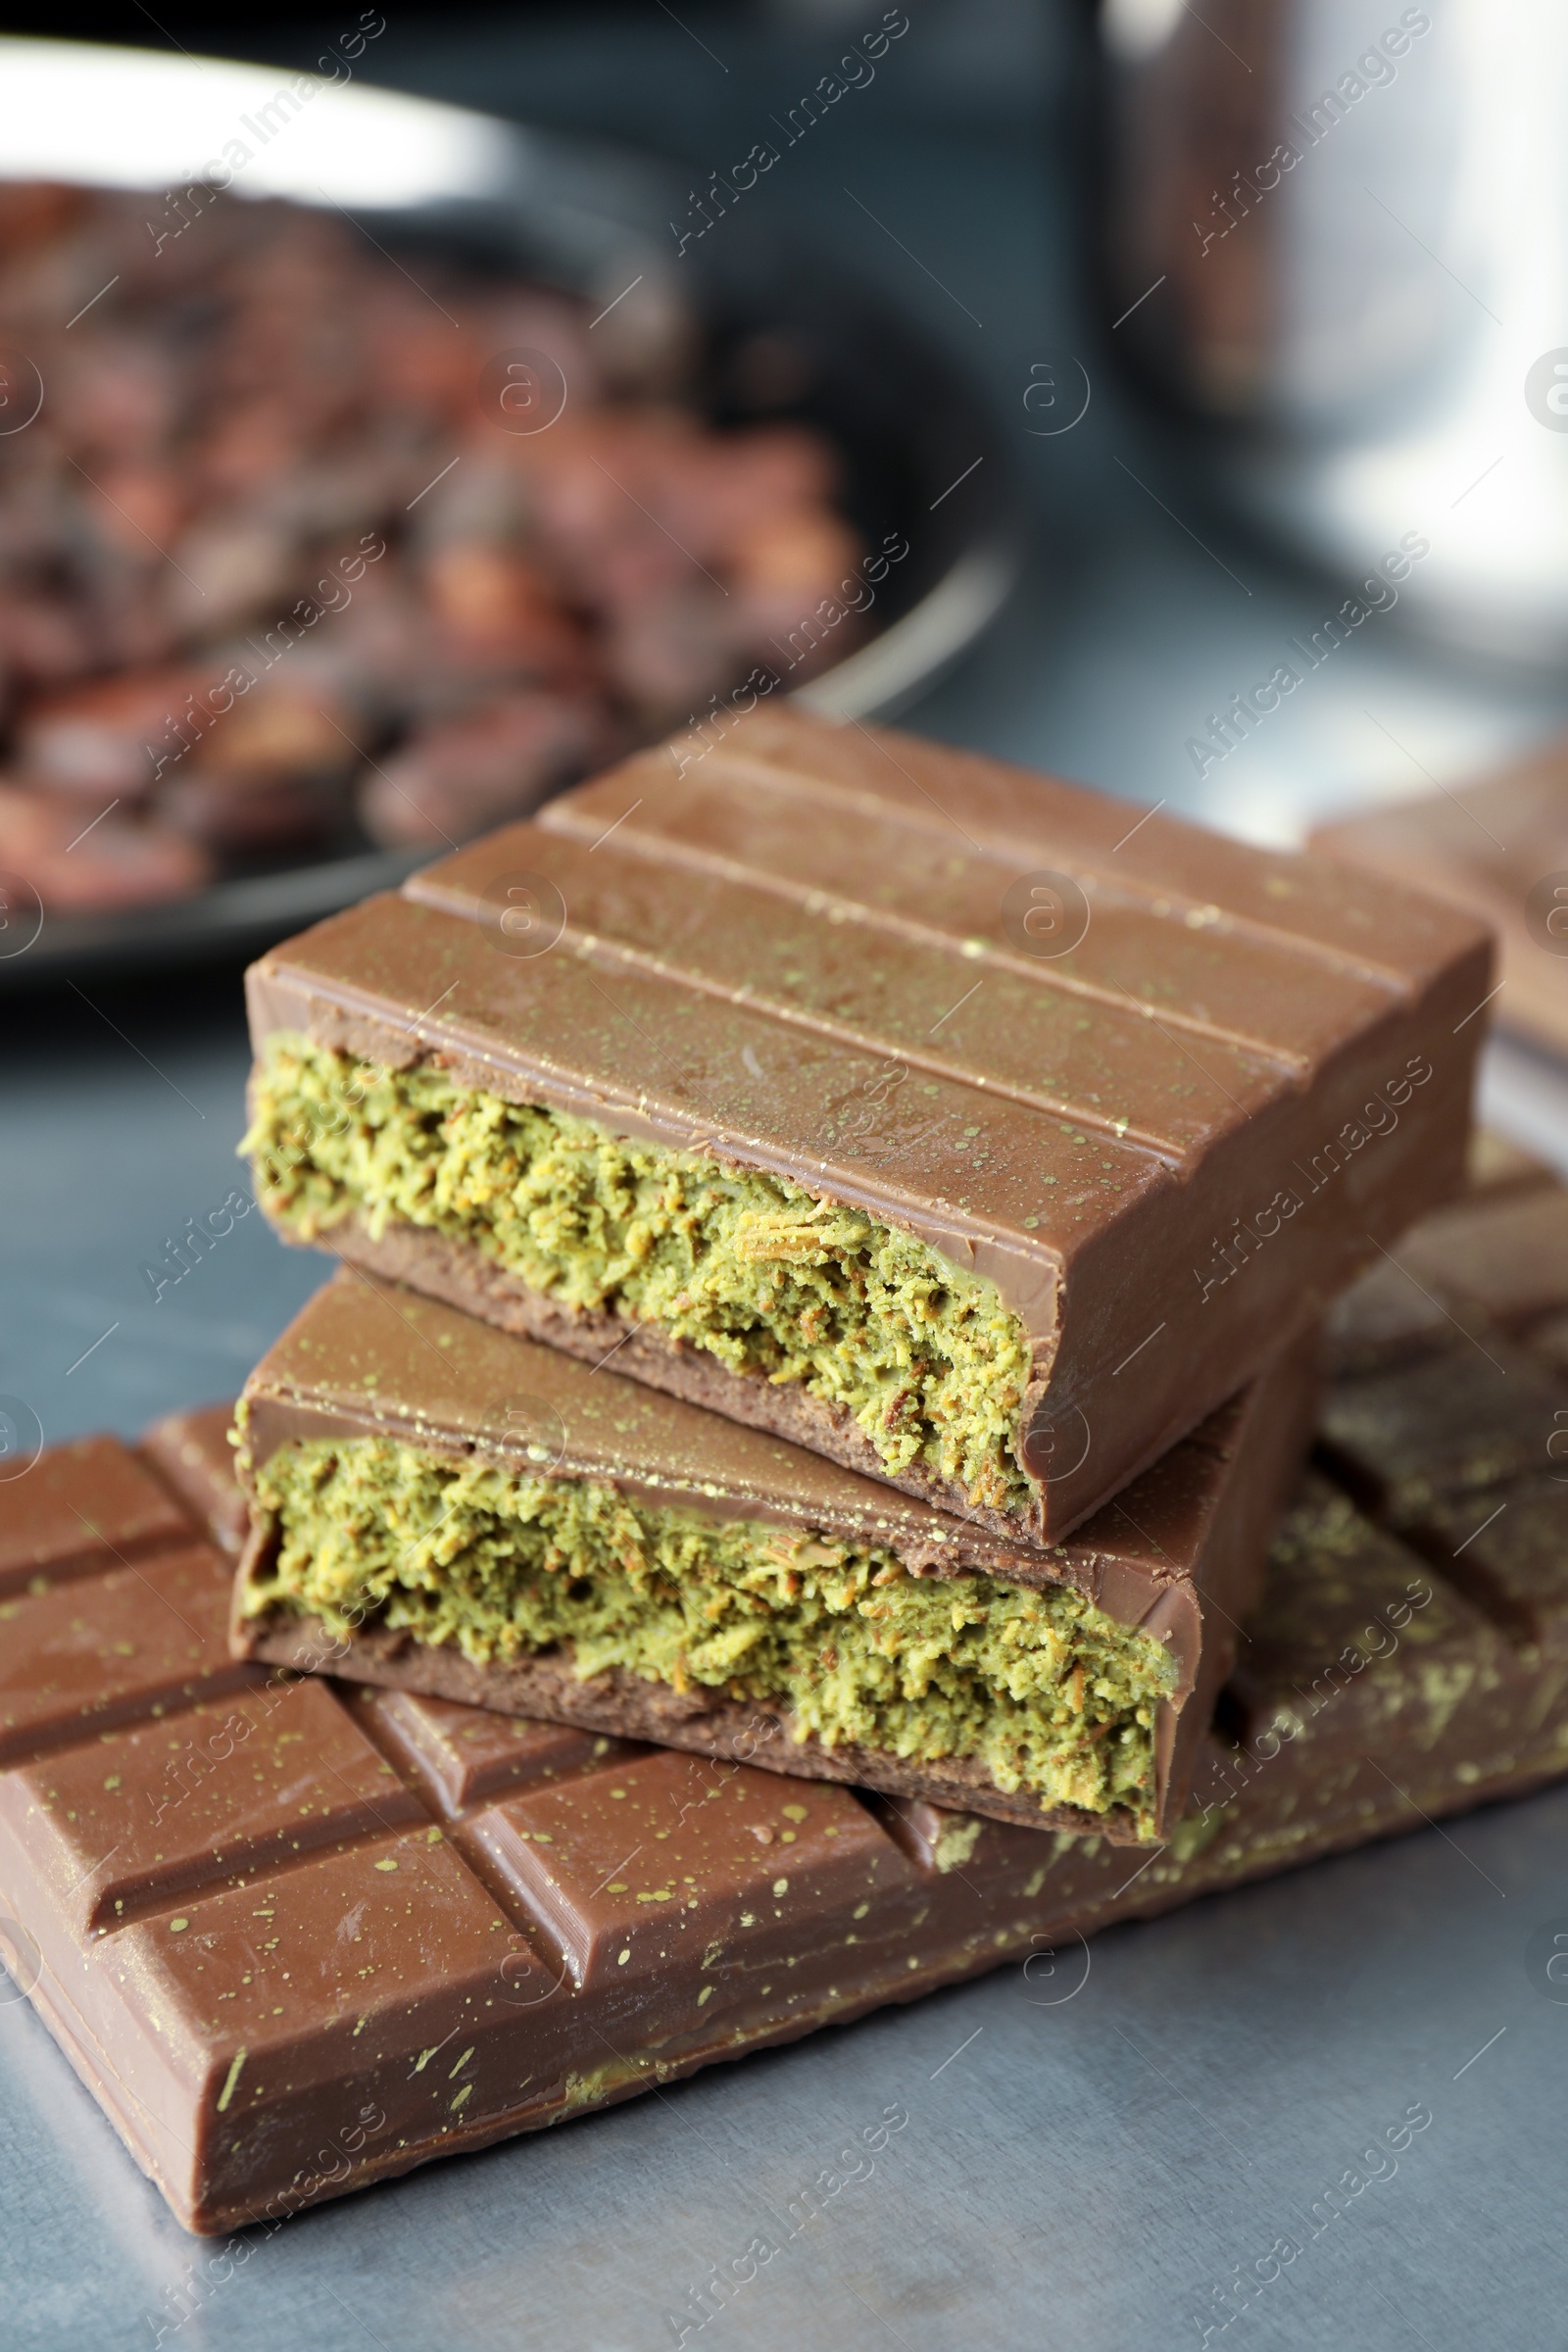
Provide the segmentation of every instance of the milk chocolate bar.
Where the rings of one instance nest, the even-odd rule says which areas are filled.
[[[281,1232],[539,1339],[786,1438],[1007,1537],[1054,1544],[1220,1405],[1415,1218],[1456,1190],[1492,966],[1481,926],[1430,901],[1297,857],[1250,848],[994,760],[761,707],[721,735],[685,735],[268,955],[249,976],[256,1068],[250,1139],[260,1199]]]
[[[239,1412],[256,1529],[235,1590],[237,1653],[752,1762],[791,1774],[841,1780],[1054,1830],[1100,1830],[1115,1841],[1163,1837],[1184,1805],[1195,1755],[1261,1579],[1268,1539],[1304,1453],[1316,1397],[1315,1346],[1300,1344],[1053,1551],[1003,1538],[800,1448],[468,1317],[451,1307],[345,1268],[312,1300],[250,1377]]]
[[[1568,740],[1560,739],[1494,779],[1461,783],[1450,791],[1336,820],[1314,832],[1310,847],[1324,858],[1342,861],[1362,877],[1420,889],[1490,924],[1498,938],[1500,984],[1494,1010],[1497,1022],[1559,1054],[1568,1054]]]
[[[1087,1934],[1522,1789],[1568,1771],[1568,1544],[1541,1523],[1529,1560],[1489,1542],[1438,1559],[1367,1518],[1328,1478],[1309,1478],[1290,1515],[1186,1814],[1165,1844],[1141,1857],[1097,1836],[1054,1837],[908,1797],[882,1797],[418,1696],[235,1663],[222,1637],[233,1561],[207,1540],[198,1512],[233,1527],[221,1495],[226,1411],[167,1424],[147,1448],[172,1485],[112,1439],[57,1450],[0,1492],[0,1886],[12,1963],[76,2071],[187,2229],[215,2232],[282,2216],[448,2153],[466,2151],[1004,1964],[1022,1964],[1021,1996],[1055,2003],[1082,1979]],[[1518,1482],[1469,1498],[1495,1533],[1514,1523]]]

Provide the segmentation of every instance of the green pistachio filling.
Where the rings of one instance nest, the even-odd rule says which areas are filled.
[[[282,1446],[256,1474],[258,1493],[281,1530],[275,1566],[247,1592],[248,1614],[279,1607],[318,1617],[337,1635],[371,1622],[484,1662],[513,1660],[567,1645],[579,1680],[613,1668],[683,1690],[699,1685],[792,1712],[796,1736],[924,1762],[977,1758],[998,1788],[1102,1815],[1116,1809],[1152,1835],[1154,1712],[1177,1679],[1174,1660],[1155,1638],[1108,1618],[1072,1588],[1026,1589],[984,1575],[913,1578],[887,1549],[852,1547],[820,1536],[634,1503],[604,1483],[513,1476],[491,1465],[446,1461],[389,1438],[318,1439]]]
[[[610,1311],[710,1351],[734,1373],[789,1384],[849,1408],[890,1473],[917,1464],[967,1494],[971,1505],[1015,1512],[1033,1493],[1013,1446],[1031,1361],[1028,1336],[991,1282],[955,1266],[913,1236],[776,1176],[726,1166],[712,1158],[612,1137],[594,1122],[458,1086],[430,1065],[394,1071],[279,1033],[269,1040],[253,1085],[253,1123],[242,1149],[254,1155],[258,1188],[268,1211],[307,1241],[357,1212],[374,1237],[402,1221],[469,1243],[530,1287],[570,1309]]]

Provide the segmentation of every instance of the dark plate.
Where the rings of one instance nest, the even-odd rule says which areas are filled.
[[[819,428],[841,455],[844,510],[869,544],[898,531],[910,547],[880,591],[881,630],[800,690],[802,700],[828,716],[890,716],[936,679],[983,630],[1012,588],[1022,554],[1010,464],[984,401],[942,349],[851,274],[752,220],[743,203],[678,253],[669,222],[693,219],[687,172],[656,157],[350,83],[282,105],[297,80],[279,71],[63,43],[1,39],[0,150],[5,177],[50,176],[151,191],[150,211],[236,138],[254,151],[232,182],[236,192],[334,206],[382,245],[457,251],[605,304],[642,275],[683,294],[702,332],[699,404],[715,422],[797,419]],[[346,845],[343,854],[222,882],[190,900],[116,913],[46,917],[31,944],[7,954],[0,923],[0,985],[34,985],[88,971],[152,965],[259,947],[376,889],[393,886],[427,856]]]

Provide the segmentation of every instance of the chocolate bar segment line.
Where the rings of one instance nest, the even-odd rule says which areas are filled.
[[[1055,1541],[1256,1371],[1294,1319],[1320,1308],[1412,1219],[1457,1188],[1480,1022],[1465,1023],[1491,980],[1480,928],[1418,898],[1358,892],[1326,869],[1161,824],[1118,884],[1111,839],[1085,865],[1105,919],[1065,956],[1089,959],[1063,977],[1004,904],[1010,890],[1102,836],[1110,811],[1072,788],[914,744],[760,712],[691,776],[637,763],[555,805],[548,825],[509,829],[266,956],[250,976],[263,1195],[279,1228],[514,1329],[594,1357],[624,1342],[625,1370],[1041,1544]],[[1005,1452],[1002,1492],[946,1459],[928,1406],[913,1454],[832,1389],[808,1348],[800,1375],[773,1381],[767,1341],[722,1362],[707,1305],[639,1305],[633,1274],[557,1257],[509,1224],[512,1170],[467,1184],[464,1146],[432,1142],[430,1123],[509,1105],[576,1121],[647,1154],[687,1154],[717,1183],[767,1183],[864,1217],[988,1288],[1016,1338],[1019,1369],[995,1374]],[[949,757],[1006,857],[958,863],[890,776],[930,777]],[[357,1063],[383,1074],[373,1133],[351,1105],[343,1117],[368,1150],[337,1156],[277,1077],[291,1054],[312,1057],[309,1082],[364,1099]],[[877,871],[847,891],[830,875],[833,794],[874,805]],[[562,912],[555,944],[515,957],[500,918],[516,875]],[[743,1327],[763,1250],[748,1228],[743,1266],[719,1301],[725,1334]],[[779,839],[793,811],[802,845],[785,857]]]
[[[168,1709],[243,1685],[245,1670],[232,1660],[218,1664],[226,1617],[222,1555],[183,1532],[178,1547],[128,1565],[104,1541],[92,1565],[95,1575],[91,1595],[77,1594],[77,1579],[88,1571],[78,1559],[57,1584],[44,1573],[30,1579],[27,1592],[4,1603],[7,1641],[0,1652],[0,1765],[36,1752],[41,1746],[108,1729],[151,1709]],[[105,1495],[105,1521],[114,1524],[113,1496]],[[78,1492],[93,1493],[77,1462]],[[90,1467],[102,1468],[102,1451]]]
[[[988,1017],[1002,1001],[1040,1021],[1054,1015],[1065,1047],[1095,1007],[1159,1024],[1143,1046],[1157,1072],[1160,1039],[1170,1066],[1197,1047],[1199,1067],[1208,1047],[1220,1071],[1246,1072],[1248,1055],[1284,1070],[1304,1071],[1351,1026],[1410,992],[1409,976],[1323,955],[1197,902],[1129,893],[1109,858],[1075,864],[1071,884],[1083,893],[1081,939],[1048,957],[1032,953],[1040,941],[1004,911],[1008,896],[1034,887],[1026,854],[933,857],[888,810],[871,815],[830,800],[803,823],[776,770],[706,771],[677,785],[658,763],[633,762],[543,810],[534,826],[513,828],[411,880],[410,896],[467,914],[514,849],[540,849],[540,835],[560,835],[564,865],[544,864],[566,900],[568,920],[586,930],[606,904],[616,909],[609,940],[620,954],[656,956],[671,939],[706,986],[721,986],[722,963],[705,940],[705,961],[693,961],[684,910],[759,902],[764,894],[786,904],[762,918],[768,934],[865,939],[900,967],[986,983]],[[831,1018],[829,989],[793,977],[786,988],[770,973],[775,1008],[806,1020]],[[1081,1047],[1086,1074],[1069,1107],[1080,1122],[1118,1135],[1118,1124],[1093,1087],[1092,1049]],[[616,858],[597,871],[586,864],[612,808],[620,806]],[[1245,931],[1247,954],[1216,952],[1214,932],[1227,944]],[[944,1053],[972,1063],[973,1052],[953,1044],[943,1020]],[[657,930],[648,909],[661,888],[666,911]],[[922,1028],[920,1052],[936,1058],[936,1043]],[[650,868],[640,889],[628,854]],[[1036,1093],[1044,1073],[1036,1067],[1022,1092]]]
[[[723,859],[743,840],[742,860],[756,869],[754,803],[768,808],[767,865],[791,884],[822,882],[861,863],[880,886],[894,866],[895,888],[878,888],[874,903],[882,913],[904,910],[904,892],[929,882],[932,842],[942,845],[945,896],[958,896],[970,864],[955,855],[961,844],[978,858],[1016,864],[1051,847],[1074,875],[1165,923],[1163,980],[1185,967],[1180,935],[1224,923],[1290,956],[1387,985],[1404,986],[1412,942],[1436,940],[1428,909],[1404,893],[1395,903],[1397,938],[1384,928],[1392,904],[1381,890],[1351,885],[1291,856],[1272,857],[1155,809],[1129,832],[1123,802],[974,753],[885,730],[812,725],[787,705],[752,713],[715,748],[697,730],[633,759],[555,802],[545,822],[580,832],[594,819],[615,821],[667,855]],[[858,860],[853,851],[873,827],[873,856]],[[628,806],[626,792],[642,792],[647,814]]]
[[[485,893],[509,869],[532,870],[558,891],[567,912],[560,945],[582,960],[642,978],[653,994],[670,980],[876,1058],[959,1084],[983,1083],[998,1098],[1053,1114],[1118,1144],[1141,1146],[1176,1165],[1213,1133],[1271,1098],[1284,1074],[1302,1070],[1303,1059],[1236,1044],[1195,1023],[1168,1025],[1149,1004],[1114,983],[1091,997],[1059,987],[1047,967],[935,932],[921,938],[832,918],[834,907],[789,902],[760,879],[693,872],[627,853],[619,837],[608,857],[559,827],[517,826],[410,881],[408,898],[480,923],[489,912]],[[1354,1001],[1361,1018],[1384,1011],[1390,993],[1362,990]],[[765,1029],[752,1031],[753,1053],[769,1051]]]
[[[9,1528],[0,1522],[0,1599],[24,1591],[41,1573],[56,1581],[75,1569],[97,1570],[107,1541],[123,1563],[185,1541],[188,1524],[163,1484],[111,1439],[90,1438],[47,1450],[26,1474],[28,1509],[24,1520]]]

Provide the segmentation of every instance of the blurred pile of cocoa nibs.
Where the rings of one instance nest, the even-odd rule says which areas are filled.
[[[288,204],[188,192],[179,209],[141,194],[0,183],[0,869],[30,883],[47,906],[74,912],[179,898],[227,873],[373,845],[440,850],[510,816],[723,694],[759,665],[809,674],[789,639],[855,567],[860,545],[833,506],[835,463],[818,436],[791,424],[717,431],[682,403],[696,337],[670,296],[639,287],[592,326],[582,302],[419,254],[403,267],[340,219]],[[841,659],[858,623],[850,615],[819,658]]]

